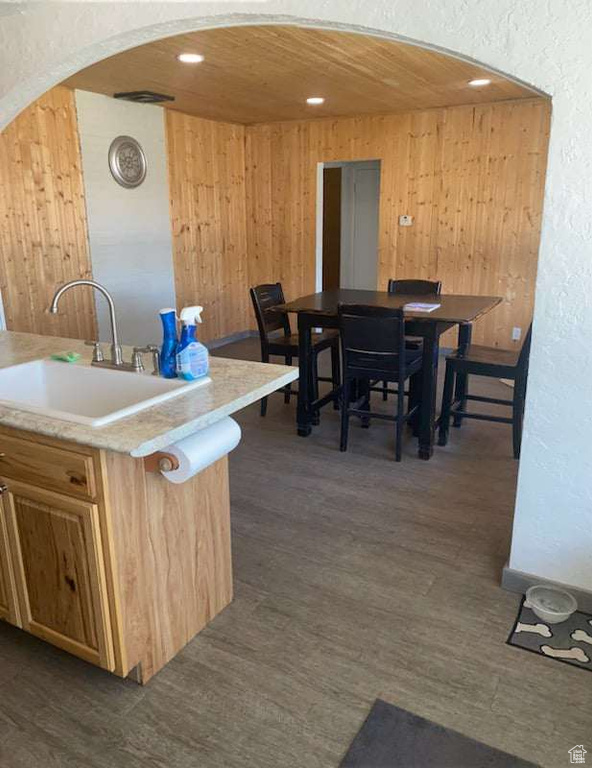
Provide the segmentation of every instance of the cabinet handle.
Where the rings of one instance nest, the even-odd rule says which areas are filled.
[[[83,487],[86,486],[86,479],[79,474],[74,472],[69,471],[65,473],[69,478],[69,482],[72,484]]]

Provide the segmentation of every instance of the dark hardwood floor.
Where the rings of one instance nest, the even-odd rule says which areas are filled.
[[[505,645],[520,599],[497,586],[510,542],[517,464],[513,461],[510,428],[490,423],[467,422],[428,463],[417,460],[415,443],[408,437],[402,464],[394,461],[392,424],[377,421],[364,431],[353,418],[348,453],[339,454],[339,414],[325,408],[321,424],[307,440],[295,435],[295,405],[271,396],[267,417],[261,420],[257,404],[238,415],[244,438],[230,460],[236,597],[233,603],[145,688],[115,678],[6,625],[0,625],[0,764],[2,768],[92,766],[139,768],[260,768],[337,766],[376,697],[545,766],[568,765],[568,748],[581,743],[592,750],[592,679],[584,672]],[[253,339],[217,351],[235,357],[257,357]],[[507,395],[504,383],[491,381],[474,389],[489,395]]]

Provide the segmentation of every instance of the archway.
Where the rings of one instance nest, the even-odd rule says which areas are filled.
[[[371,36],[432,50],[466,62],[476,64],[482,68],[507,80],[531,88],[542,96],[547,95],[545,91],[513,74],[454,50],[384,30],[367,26],[315,20],[311,18],[262,14],[183,18],[177,21],[137,27],[121,34],[113,36],[77,51],[76,55],[65,58],[55,70],[44,72],[29,83],[16,94],[7,93],[0,100],[1,113],[0,128],[7,124],[18,112],[48,89],[84,68],[120,52],[154,41],[163,39],[187,32],[237,26],[268,25],[281,25],[286,24],[315,29],[331,29]]]
[[[11,109],[12,114],[24,105],[24,99],[30,100],[34,96],[83,67],[117,52],[149,41],[191,30],[257,23],[270,24],[292,23],[312,28],[316,27],[340,29],[356,33],[369,34],[391,40],[400,40],[410,44],[422,46],[452,55],[466,61],[476,61],[473,57],[452,51],[449,47],[422,42],[409,36],[397,34],[387,29],[358,24],[333,22],[311,18],[255,13],[254,14],[211,16],[199,18],[175,18],[150,25],[137,25],[137,21],[126,20],[129,27],[126,32],[105,37],[76,51],[75,55],[67,56],[60,64],[59,68],[47,71],[19,91],[18,98],[13,98]],[[521,83],[519,78],[502,73],[506,77]],[[498,72],[497,68],[485,65],[485,69]],[[4,112],[4,120],[9,118],[11,112]],[[10,96],[4,99],[10,101]]]
[[[494,48],[507,52],[509,68],[521,72],[526,80],[536,81],[548,91],[557,91],[559,109],[555,113],[555,138],[551,156],[553,188],[548,194],[547,221],[543,250],[544,269],[540,277],[527,435],[522,473],[522,498],[518,508],[514,568],[588,589],[592,588],[592,573],[589,562],[589,509],[587,487],[589,464],[588,437],[585,426],[590,406],[582,382],[588,382],[586,359],[569,351],[572,344],[581,350],[590,313],[586,297],[590,282],[586,253],[590,237],[583,223],[586,218],[586,187],[580,179],[580,167],[590,167],[590,156],[582,123],[588,91],[584,87],[579,94],[580,106],[576,109],[567,102],[574,99],[574,84],[570,84],[568,75],[573,75],[574,83],[582,83],[590,57],[586,47],[582,45],[579,68],[571,65],[549,41],[559,30],[569,35],[572,42],[579,42],[577,26],[570,21],[558,21],[551,34],[551,23],[538,20],[536,8],[531,6],[529,19],[519,17],[507,35],[512,44],[506,47],[495,33],[495,26],[503,27],[503,20],[493,8],[483,42],[476,42],[478,22],[474,26],[474,35],[467,34],[465,50],[482,51],[500,62]],[[426,22],[425,38],[449,43],[451,48],[463,49],[461,33],[444,24],[441,35],[434,26],[441,18],[436,17],[436,23]],[[27,100],[71,72],[72,58],[68,58],[59,74],[53,69],[52,80],[37,80]],[[110,46],[115,38],[106,35],[99,44],[107,54],[114,51]],[[398,21],[385,15],[382,25],[394,29]],[[536,49],[546,47],[548,63],[537,58]],[[522,35],[526,42],[520,55],[511,50],[520,44]],[[339,19],[340,13],[336,3],[327,11]],[[130,33],[126,44],[141,42]],[[565,230],[569,237],[570,249],[564,247]],[[554,57],[557,61],[558,77],[553,74]],[[163,23],[168,33],[172,27],[168,21]],[[445,10],[452,10],[450,3],[442,3]],[[82,56],[81,65],[91,62]],[[410,2],[408,8],[411,19],[413,8]],[[564,393],[557,403],[557,391]],[[377,18],[374,29],[381,26]],[[567,367],[571,375],[565,380]]]

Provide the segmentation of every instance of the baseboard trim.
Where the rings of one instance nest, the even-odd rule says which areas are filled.
[[[578,603],[578,609],[586,613],[592,613],[592,591],[586,590],[536,576],[528,573],[513,569],[507,565],[503,568],[501,584],[502,588],[508,591],[520,594],[524,594],[529,587],[538,584],[547,584],[564,589],[574,596]]]
[[[258,336],[258,332],[253,330],[246,330],[234,334],[209,341],[206,344],[207,348],[211,350],[245,339]]]

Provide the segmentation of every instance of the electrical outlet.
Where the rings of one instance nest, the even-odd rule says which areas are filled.
[[[522,331],[521,327],[513,327],[512,332],[512,340],[514,341],[518,341],[521,339]]]
[[[399,225],[402,227],[408,227],[413,225],[413,216],[409,215],[400,215],[399,218]]]

